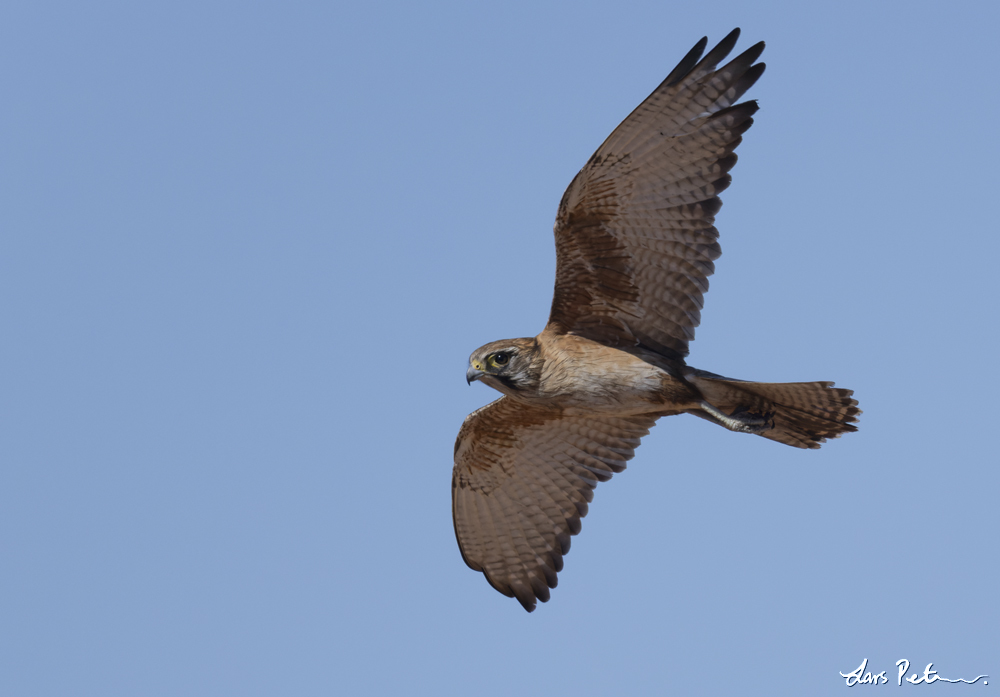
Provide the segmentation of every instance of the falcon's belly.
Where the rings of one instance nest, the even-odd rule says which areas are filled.
[[[535,399],[562,408],[567,414],[605,412],[623,415],[675,410],[679,412],[697,405],[701,396],[688,384],[665,371],[628,353],[578,336],[550,334],[539,338],[544,360]]]

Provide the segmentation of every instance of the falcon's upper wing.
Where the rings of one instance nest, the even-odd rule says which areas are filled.
[[[640,442],[654,424],[656,416],[562,416],[558,411],[520,404],[505,396],[467,416],[456,441],[452,488],[454,527],[463,559],[472,569],[483,572],[492,586],[507,597],[515,597],[529,613],[535,608],[536,598],[546,603],[570,546],[570,536],[579,532],[596,484],[623,470]]]
[[[713,261],[721,254],[713,219],[722,204],[717,195],[732,182],[728,173],[738,159],[734,153],[758,106],[752,101],[733,105],[764,71],[764,63],[753,64],[765,48],[761,41],[720,69],[715,68],[732,50],[740,31],[734,30],[698,63],[707,41],[703,37],[661,85],[615,129],[574,179],[563,196],[556,220],[557,274],[549,327],[561,332],[577,334],[621,349],[647,349],[674,361],[683,360],[698,324],[709,277],[714,271]]]

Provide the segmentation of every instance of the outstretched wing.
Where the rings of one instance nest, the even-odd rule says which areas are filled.
[[[656,416],[562,416],[558,411],[521,404],[505,396],[467,416],[456,441],[452,488],[454,528],[463,558],[470,568],[483,572],[491,585],[502,594],[516,598],[529,613],[535,608],[536,599],[546,603],[570,546],[570,536],[578,533],[598,482],[609,480],[614,472],[620,472],[655,422]]]
[[[732,182],[728,172],[738,160],[734,152],[758,107],[754,101],[734,104],[764,72],[764,63],[753,64],[764,50],[761,41],[720,69],[715,67],[730,53],[740,32],[737,28],[698,62],[708,40],[702,38],[661,85],[615,129],[570,184],[562,199],[556,220],[557,273],[549,327],[557,332],[577,334],[625,350],[649,350],[671,361],[682,362],[697,327],[714,260],[721,255],[714,218],[722,204],[717,195]]]

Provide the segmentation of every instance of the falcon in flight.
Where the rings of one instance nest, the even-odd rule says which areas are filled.
[[[685,361],[720,248],[713,218],[722,205],[718,195],[730,185],[736,150],[758,107],[755,101],[737,102],[764,72],[762,41],[719,68],[740,36],[737,28],[702,58],[708,39],[701,39],[666,78],[607,138],[569,185],[560,203],[554,229],[557,256],[556,283],[549,321],[539,336],[491,342],[471,354],[466,380],[486,383],[504,396],[467,416],[455,443],[452,497],[454,528],[464,561],[502,594],[516,598],[527,612],[547,601],[597,485],[623,469],[658,418],[686,412],[733,431],[754,434],[797,448],[818,448],[826,440],[854,430],[860,412],[850,390],[835,389],[832,382],[761,383],[736,380],[687,366]]]

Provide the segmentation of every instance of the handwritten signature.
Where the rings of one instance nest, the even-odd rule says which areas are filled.
[[[850,687],[860,684],[870,684],[874,685],[889,683],[885,671],[875,673],[865,670],[869,659],[865,658],[859,667],[850,673],[840,673],[841,677],[846,678],[846,685]],[[922,675],[915,673],[905,678],[906,682],[916,685],[921,683],[928,684],[940,681],[951,683],[959,683],[974,684],[982,679],[984,685],[988,685],[988,675],[981,675],[972,680],[961,679],[950,679],[942,677],[932,670],[933,663],[928,663]],[[897,685],[901,686],[905,675],[909,669],[910,663],[907,659],[901,659],[895,663],[898,669]]]

